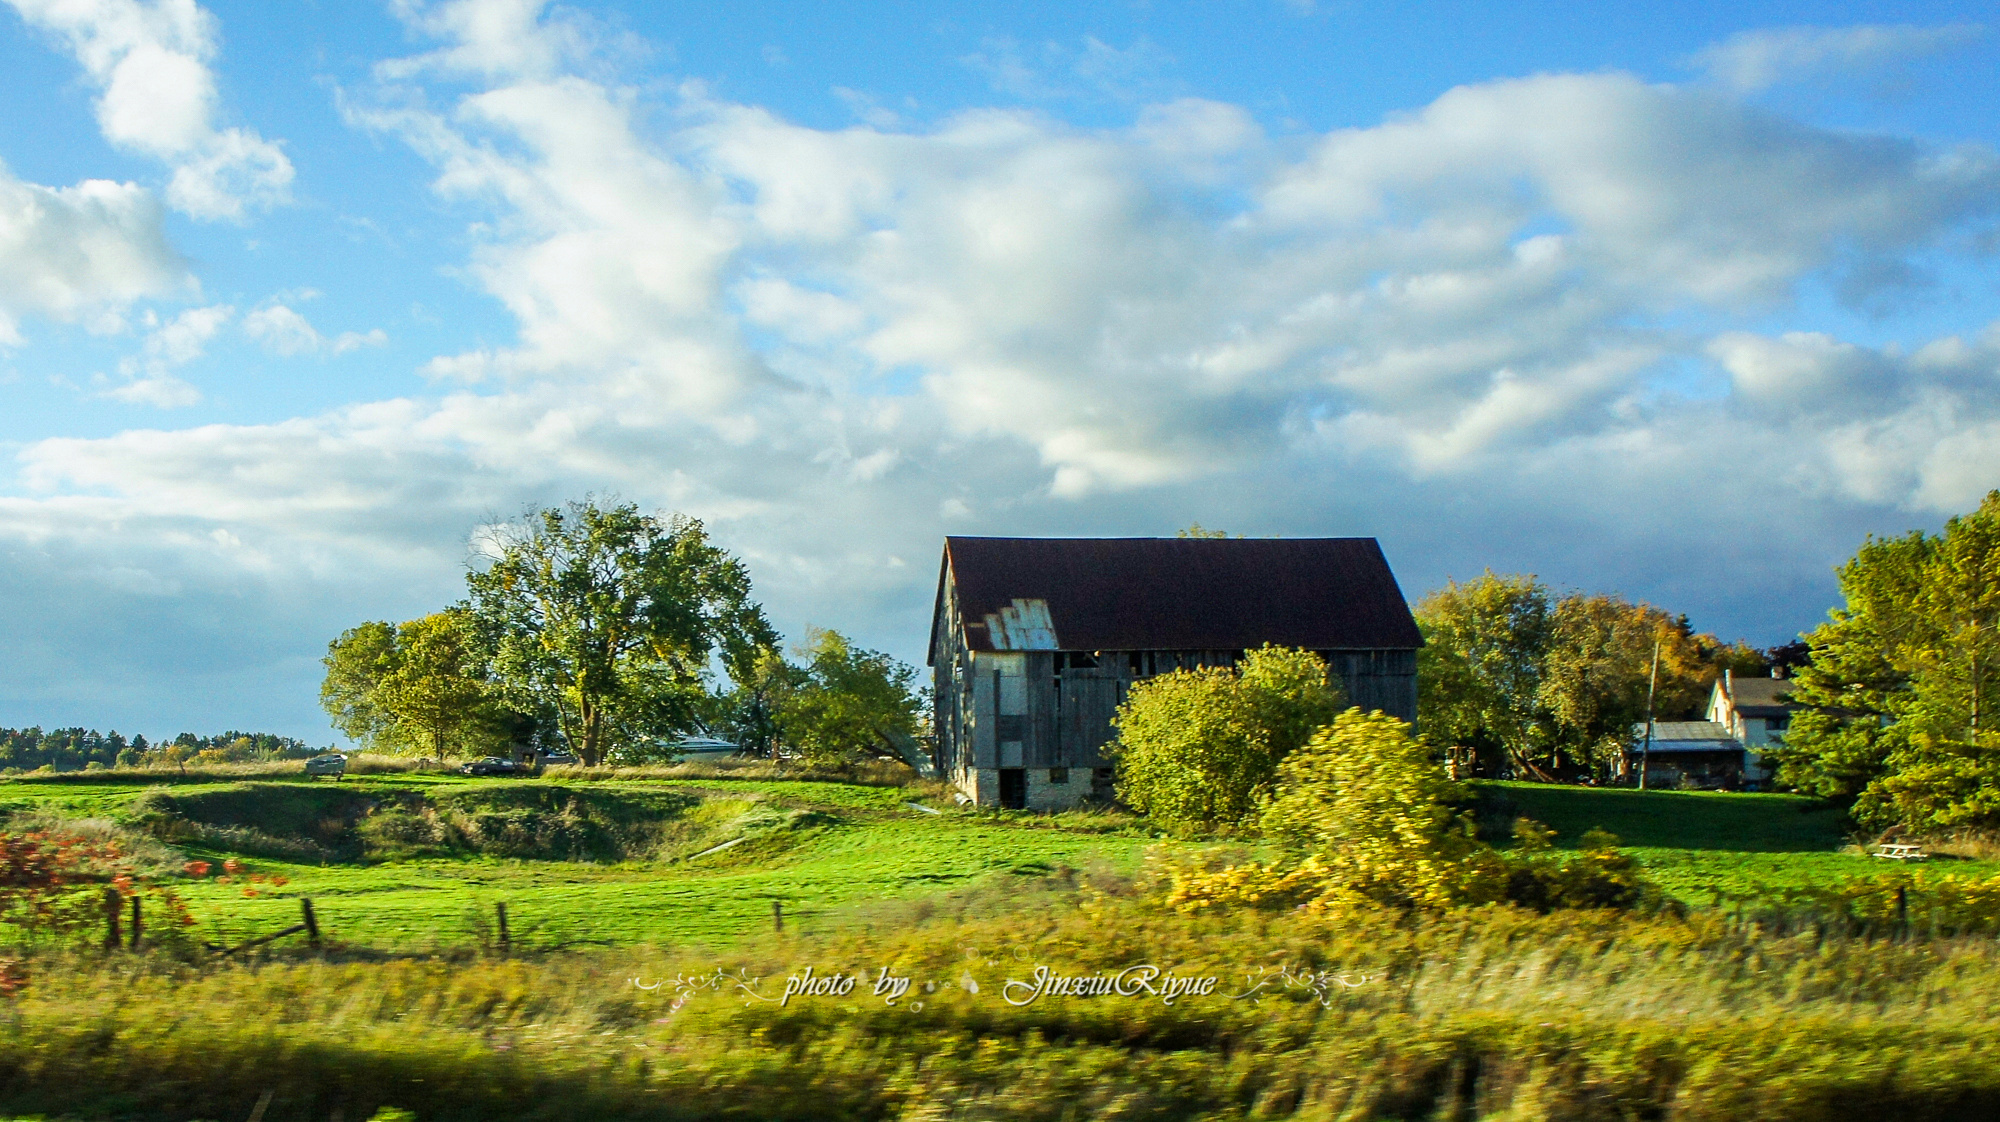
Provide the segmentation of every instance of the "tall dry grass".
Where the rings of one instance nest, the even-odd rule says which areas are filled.
[[[1193,918],[1162,914],[1116,886],[993,883],[925,916],[884,914],[863,933],[781,938],[730,952],[664,948],[532,958],[295,958],[203,969],[128,954],[33,959],[31,985],[0,1014],[0,1109],[86,1117],[243,1118],[269,1093],[268,1118],[363,1118],[388,1105],[433,1118],[1253,1119],[1258,1118],[1728,1119],[1979,1118],[2000,1115],[2000,1074],[1986,1061],[2000,1034],[2000,952],[1992,940],[1777,937],[1710,917],[1682,919],[1484,909],[1425,920],[1376,913],[1314,918],[1290,914]],[[998,999],[1003,984],[1043,966],[1083,975],[1141,963],[1218,976],[1223,984],[1211,998],[1049,997],[1019,1008]],[[915,984],[896,1006],[857,988],[849,997],[766,1001],[806,967],[873,977],[884,967]]]
[[[139,781],[155,784],[206,783],[305,776],[305,761],[301,759],[198,764],[189,766],[158,764],[61,772],[32,772],[16,776],[0,777],[0,784],[48,785],[130,784]],[[357,752],[348,756],[347,775],[392,774],[441,770],[447,766],[428,759]]]
[[[941,788],[945,785],[922,779],[911,767],[899,761],[872,759],[828,765],[812,765],[800,761],[751,758],[727,758],[711,760],[692,760],[670,765],[626,766],[599,766],[567,765],[545,768],[544,777],[575,782],[697,779],[710,780],[767,781],[775,780],[836,782],[877,787]]]

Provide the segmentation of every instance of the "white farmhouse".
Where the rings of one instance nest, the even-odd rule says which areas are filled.
[[[1723,676],[1713,687],[1706,718],[1724,728],[1745,748],[1745,780],[1762,784],[1768,782],[1775,769],[1762,753],[1781,743],[1793,713],[1800,707],[1790,701],[1788,692],[1793,682],[1782,677],[1762,678],[1736,678],[1726,669]]]

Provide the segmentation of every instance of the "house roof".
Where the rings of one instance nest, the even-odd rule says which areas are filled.
[[[1720,723],[1708,721],[1694,721],[1672,722],[1654,722],[1650,753],[1742,751],[1743,745]],[[1637,753],[1645,742],[1646,724],[1641,722],[1633,727],[1633,753]]]
[[[967,646],[973,650],[1229,650],[1253,648],[1268,643],[1317,650],[1416,649],[1424,641],[1379,546],[1373,538],[1269,539],[1037,538],[947,537],[942,561],[931,648],[936,651],[946,580],[954,582]]]
[[[1744,716],[1754,717],[1779,716],[1796,710],[1800,707],[1789,700],[1789,691],[1796,684],[1788,679],[1731,677],[1729,691],[1736,710]]]

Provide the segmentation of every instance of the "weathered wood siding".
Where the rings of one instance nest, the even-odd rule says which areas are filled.
[[[1417,713],[1416,652],[1407,650],[1373,650],[1369,651],[1319,651],[1340,679],[1349,704],[1370,711],[1380,710],[1415,725]]]
[[[1102,749],[1115,735],[1110,721],[1129,690],[1131,678],[1117,667],[1105,668],[1067,668],[1060,671],[1051,686],[1060,707],[1059,749],[1063,762],[1055,766],[1106,767],[1112,766]]]
[[[1111,719],[1136,682],[1175,670],[1237,665],[1243,658],[1243,650],[1042,651],[975,652],[966,648],[955,586],[947,579],[942,590],[934,665],[933,693],[938,767],[948,778],[972,769],[1027,768],[1103,769],[1112,766],[1104,750],[1114,736]],[[1414,650],[1318,650],[1342,685],[1349,703],[1415,722],[1417,693]]]

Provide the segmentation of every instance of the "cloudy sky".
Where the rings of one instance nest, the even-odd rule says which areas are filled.
[[[1489,567],[1653,601],[1727,637],[1776,644],[1818,621],[1835,597],[1831,568],[1867,535],[1934,527],[2000,483],[2000,35],[1968,4],[1501,5],[1320,2],[545,4],[532,0],[253,3],[241,0],[0,0],[0,725],[85,725],[156,734],[240,727],[331,739],[314,701],[326,641],[363,618],[407,619],[460,596],[470,533],[531,506],[596,492],[697,516],[746,561],[779,627],[832,626],[919,664],[943,534],[1167,535],[1192,521],[1247,534],[1378,536],[1409,595]]]

